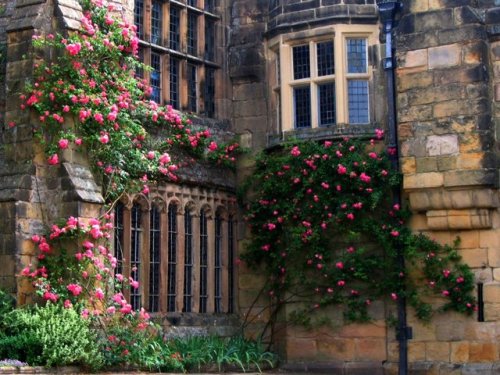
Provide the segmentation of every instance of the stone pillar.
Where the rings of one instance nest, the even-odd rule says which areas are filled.
[[[425,233],[439,242],[451,244],[457,236],[461,239],[458,249],[464,261],[473,268],[478,283],[484,284],[485,306],[485,320],[497,325],[500,318],[500,279],[494,280],[493,275],[500,265],[500,224],[498,192],[498,167],[495,161],[495,109],[498,105],[492,96],[494,75],[487,73],[495,70],[495,45],[488,37],[487,28],[475,1],[430,1],[404,1],[404,12],[397,30],[397,92],[398,126],[404,191],[409,199],[410,207],[414,214],[411,224],[414,230]],[[476,323],[477,317],[466,318],[457,314],[449,314],[434,321],[432,325],[423,325],[410,316],[410,324],[414,329],[414,339],[409,342],[409,362],[423,361],[453,363],[498,361],[498,349],[494,333],[488,323]]]

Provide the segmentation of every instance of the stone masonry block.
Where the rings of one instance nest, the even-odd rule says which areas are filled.
[[[398,77],[397,80],[397,86],[398,92],[402,92],[406,91],[410,89],[419,88],[424,88],[430,86],[433,82],[434,77],[432,72],[412,73],[405,72],[399,69],[397,72]]]
[[[462,257],[463,262],[471,267],[476,268],[486,267],[488,263],[488,254],[486,249],[465,249],[463,250],[458,250],[458,254]]]
[[[414,189],[431,188],[443,186],[444,178],[443,174],[434,172],[428,173],[421,173],[412,175],[408,175],[404,176],[403,185],[404,189]]]
[[[450,359],[452,363],[464,363],[468,362],[469,358],[469,342],[465,341],[461,341],[463,342],[452,342],[451,345],[451,352]]]
[[[286,354],[287,360],[291,362],[299,360],[311,360],[317,357],[318,351],[317,345],[315,340],[305,339],[300,339],[288,338],[286,344]]]
[[[338,333],[338,337],[351,338],[361,337],[378,338],[384,338],[387,333],[387,329],[385,323],[381,322],[373,322],[375,323],[359,324],[351,324],[343,326]]]
[[[500,283],[498,282],[492,282],[490,283],[485,283],[483,286],[483,292],[484,302],[487,303],[500,303]]]
[[[427,139],[426,148],[429,156],[448,155],[458,153],[459,148],[458,145],[458,139],[457,135],[443,135],[441,136],[429,136]]]
[[[426,342],[426,361],[433,361],[450,362],[450,342]]]
[[[318,353],[320,357],[327,358],[331,360],[335,360],[350,361],[354,360],[355,356],[355,341],[352,339],[325,339],[317,341],[317,345]]]
[[[429,68],[432,69],[448,67],[455,66],[460,63],[461,55],[461,46],[458,44],[451,44],[451,45],[429,48],[428,52],[429,60]]]
[[[491,267],[500,267],[500,248],[496,247],[489,247],[488,250],[488,265]]]
[[[479,231],[480,237],[480,247],[484,248],[488,248],[497,249],[500,253],[500,229],[495,229],[491,230]]]
[[[381,362],[387,359],[386,343],[385,339],[363,338],[365,339],[355,339],[355,356],[357,360],[365,361],[368,360],[375,360]]]
[[[469,354],[469,362],[493,362],[498,360],[498,348],[496,343],[486,343],[474,342],[470,343]]]
[[[500,268],[494,268],[493,271],[493,279],[498,282],[500,282]]]
[[[427,66],[428,56],[427,49],[420,49],[406,52],[404,57],[404,61],[399,66],[406,69],[410,68],[421,67],[425,68]]]

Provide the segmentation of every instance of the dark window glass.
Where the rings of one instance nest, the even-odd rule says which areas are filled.
[[[215,22],[209,19],[205,19],[205,59],[212,61],[216,60],[215,59]]]
[[[364,124],[369,123],[369,107],[368,82],[363,80],[348,80],[348,96],[349,118],[349,123],[354,124]]]
[[[150,73],[150,83],[152,90],[151,99],[157,103],[161,103],[161,58],[160,54],[152,52],[151,55],[151,67],[152,69]]]
[[[141,67],[137,67],[136,72],[136,76],[139,78],[144,78],[144,69]],[[142,64],[144,61],[144,49],[140,48],[138,51],[138,59]]]
[[[317,44],[317,60],[318,68],[317,66],[319,76],[332,75],[334,74],[334,45],[332,41],[322,42]]]
[[[144,37],[144,29],[143,31],[144,23],[144,0],[135,0],[134,11],[134,22],[137,28],[137,36],[141,39],[145,38]]]
[[[205,71],[205,112],[208,117],[214,117],[215,111],[215,69],[207,67]]]
[[[167,278],[168,282],[167,293],[167,311],[171,312],[175,311],[176,305],[176,278],[177,274],[176,270],[177,266],[177,239],[178,235],[177,228],[177,204],[170,204],[168,211],[168,273]]]
[[[150,212],[150,267],[149,272],[150,276],[149,281],[149,312],[159,312],[160,280],[160,237],[161,233],[160,224],[160,212],[156,206],[154,206]]]
[[[309,45],[303,45],[301,46],[293,47],[293,63],[294,79],[301,79],[310,77],[310,64]]]
[[[191,212],[187,209],[186,209],[184,217],[185,230],[184,245],[184,287],[183,308],[183,312],[191,312],[192,310],[193,279],[193,221]]]
[[[205,11],[212,13],[214,13],[215,9],[215,0],[205,0]]]
[[[230,216],[228,222],[228,276],[228,313],[234,313],[235,289],[235,268],[234,261],[235,263],[234,240],[235,240],[234,233],[234,223],[233,218],[234,217]]]
[[[151,42],[158,45],[162,45],[162,2],[156,0],[152,2],[151,21]]]
[[[191,6],[196,7],[198,6],[198,0],[188,0],[188,3],[187,4]]]
[[[123,225],[123,221],[124,207],[122,203],[117,203],[115,210],[115,224],[114,241],[114,251],[117,262],[116,263],[115,274],[123,274],[123,233],[124,235],[123,229],[124,229]]]
[[[170,103],[174,109],[179,109],[179,62],[176,58],[170,57],[170,64],[169,68],[170,78]]]
[[[202,210],[200,214],[200,277],[199,294],[200,292],[199,311],[201,313],[207,313],[208,286],[208,241],[207,220],[205,212]]]
[[[130,260],[131,270],[130,274],[133,280],[140,281],[141,256],[142,234],[142,214],[141,207],[137,204],[135,204],[132,209],[131,214],[131,258]],[[141,308],[141,299],[140,288],[132,288],[130,290],[130,302],[134,310]]]
[[[197,111],[197,69],[196,65],[192,64],[187,64],[187,76],[188,80],[187,84],[188,88],[188,111],[195,112]]]
[[[335,124],[336,113],[335,98],[335,83],[331,82],[331,83],[322,84],[318,86],[319,104],[320,122],[320,126],[325,126]]]
[[[352,38],[354,39],[347,39],[347,55],[348,69],[348,73],[367,73],[367,60],[366,43],[366,39]]]
[[[198,17],[195,13],[188,12],[187,35],[187,52],[188,54],[196,56],[197,54],[197,41],[198,35],[197,31]]]
[[[180,10],[172,5],[170,8],[170,12],[169,35],[169,47],[174,50],[180,50]]]
[[[311,107],[310,88],[308,85],[303,87],[298,87],[294,88],[294,100],[295,122],[295,127],[300,128],[311,127]]]
[[[223,238],[222,227],[222,219],[220,215],[216,215],[215,220],[215,247],[214,272],[215,276],[214,283],[214,302],[215,312],[218,313],[222,312],[222,242]]]

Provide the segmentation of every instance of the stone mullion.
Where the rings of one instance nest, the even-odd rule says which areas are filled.
[[[200,237],[200,223],[199,214],[197,213],[193,215],[192,233],[193,243],[193,268],[192,272],[193,276],[192,283],[193,288],[192,293],[192,312],[199,312],[200,286],[200,248],[201,244]]]
[[[184,215],[181,209],[181,205],[179,205],[177,212],[177,242],[176,283],[176,305],[175,309],[177,312],[181,312],[183,307],[184,287],[184,279],[185,249],[185,230]]]
[[[160,226],[161,230],[160,239],[160,312],[167,312],[167,295],[168,291],[167,287],[168,263],[168,217],[167,210],[163,209],[161,212],[161,218]]]
[[[207,313],[214,313],[214,307],[215,285],[215,274],[214,270],[215,260],[215,226],[214,215],[210,214],[207,218],[208,247],[208,263],[207,280]]]

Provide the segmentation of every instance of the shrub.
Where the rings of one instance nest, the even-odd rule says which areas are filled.
[[[56,366],[73,365],[80,365],[94,369],[102,366],[102,356],[95,344],[97,339],[90,327],[89,321],[85,320],[72,308],[66,309],[59,305],[49,303],[44,307],[38,307],[12,310],[5,318],[10,328],[5,331],[4,336],[0,341],[0,356],[25,361],[32,365]]]

